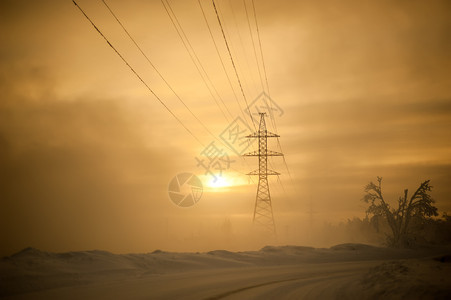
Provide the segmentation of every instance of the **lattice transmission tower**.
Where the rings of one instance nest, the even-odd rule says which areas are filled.
[[[258,175],[259,177],[258,185],[255,204],[253,220],[254,224],[260,225],[275,235],[276,233],[274,218],[272,208],[271,198],[268,180],[268,175],[280,175],[280,173],[268,169],[267,165],[268,161],[268,156],[283,156],[283,154],[278,152],[272,151],[267,149],[267,139],[270,138],[279,137],[279,135],[266,131],[265,113],[259,113],[260,117],[259,130],[247,136],[247,138],[258,138],[258,150],[243,154],[245,156],[257,156],[259,160],[259,168],[247,174],[248,175]]]

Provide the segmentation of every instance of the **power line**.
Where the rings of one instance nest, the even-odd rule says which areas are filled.
[[[175,91],[165,79],[141,48],[134,39],[122,23],[107,4],[104,0],[102,0],[102,1],[116,20],[132,41],[142,54],[157,73],[174,94],[191,114],[204,128],[213,138],[221,143],[233,151],[233,148],[232,148],[217,137],[208,129],[205,125],[191,110],[179,96]],[[244,173],[232,168],[235,171],[244,175],[246,175]],[[241,157],[243,160],[244,162],[244,158]]]
[[[216,7],[215,5],[216,16],[219,16],[219,20],[224,20],[221,22],[219,22],[220,28],[222,30],[224,37],[231,36],[227,31],[227,25],[225,21],[226,20],[222,13],[219,5]],[[240,83],[241,91],[242,91],[244,100],[246,100],[246,104],[250,115],[251,113],[250,108],[247,104],[247,97],[245,97],[244,89],[242,87],[240,80],[238,76],[239,72],[237,72],[239,65],[238,56],[235,56],[235,59],[232,59],[233,66],[236,73],[238,79],[238,83]],[[227,45],[229,50],[229,55],[232,55],[231,49],[233,49],[233,39],[228,38],[230,40],[225,39],[226,43],[226,47]],[[232,10],[232,14],[234,15],[235,26],[237,27],[238,34],[240,37],[238,27],[231,2],[229,1]],[[243,79],[244,86],[248,85],[246,84],[246,78],[242,72],[243,76],[240,78]],[[240,36],[241,47],[245,53],[244,47]],[[244,120],[249,127],[250,127],[248,120],[245,117]],[[256,127],[252,119],[251,121],[255,130]],[[252,146],[255,150],[255,146],[253,143]],[[248,69],[250,69],[248,63],[247,63]],[[243,160],[247,163],[243,156]],[[247,62],[247,57],[245,61]]]
[[[243,5],[244,5],[247,22],[251,39],[253,48],[254,55],[259,75],[259,77],[262,89],[264,92],[264,86],[261,72],[257,53],[254,40],[254,36],[252,32],[251,23],[250,25],[250,20],[246,3],[246,0],[243,0]],[[277,135],[277,131],[275,125],[275,120],[272,112],[271,105],[270,108],[270,113],[271,121],[275,130],[275,131]],[[284,187],[278,176],[279,182],[280,183],[284,192],[286,192],[285,191]],[[272,168],[272,163],[269,159],[269,163]],[[279,141],[279,137],[277,137],[277,141]],[[282,149],[279,150],[283,153]],[[263,61],[263,57],[262,55],[262,59]]]
[[[197,137],[171,110],[157,95],[149,86],[137,72],[128,62],[121,54],[112,44],[100,30],[87,15],[79,5],[73,0],[73,2],[75,5],[82,13],[85,17],[91,24],[94,28],[101,36],[114,51],[122,60],[129,68],[135,75],[145,86],[160,103],[177,121],[200,145],[205,146]]]
[[[209,32],[211,38],[215,47],[218,56],[225,74],[228,80],[228,82],[233,92],[235,98],[242,114],[244,122],[250,127],[247,119],[236,94],[225,66],[221,56],[217,45],[211,30],[211,28],[206,17],[206,15],[200,0],[198,0],[198,3],[202,12],[202,14]],[[243,161],[246,165],[248,165],[246,160],[245,160],[243,156],[240,156]],[[253,181],[252,177],[251,180]]]
[[[251,38],[253,49],[254,54],[256,62],[260,80],[262,88],[264,91],[264,86],[262,76],[260,69],[260,64],[259,66],[258,58],[254,41],[254,37],[252,33],[252,29],[250,23],[249,16],[246,3],[246,0],[243,0],[243,3],[245,10],[247,22]]]
[[[203,80],[210,92],[214,100],[217,101],[210,89],[205,79],[202,75],[202,73],[196,63],[196,60],[203,71],[218,95],[220,97],[217,91],[214,87],[196,53],[185,33],[177,17],[172,9],[169,2],[166,0],[167,8],[163,0],[161,1],[168,15],[182,42],[184,46],[191,58]],[[233,117],[225,104],[221,98],[220,98],[226,108],[229,114],[233,119]],[[218,103],[216,103],[220,109],[227,121],[229,121],[222,110]],[[237,169],[231,168],[234,170],[242,174],[242,172],[235,170]],[[232,149],[228,145],[224,144],[229,148]],[[174,17],[172,19],[171,12]],[[178,28],[176,25],[177,22]],[[222,141],[220,142],[225,144]],[[184,41],[183,36],[185,39]],[[188,50],[191,49],[191,51]],[[185,42],[186,39],[186,44]],[[194,58],[193,56],[194,53]]]
[[[268,95],[270,95],[269,87],[268,82],[266,68],[264,60],[264,57],[262,48],[260,35],[258,23],[256,15],[256,11],[255,7],[254,0],[250,0],[252,1],[252,4],[254,16],[256,28],[258,40],[259,42],[260,52],[262,60],[262,62],[265,78]],[[246,10],[246,15],[247,13],[247,8]],[[242,0],[244,1],[246,0]]]
[[[266,66],[264,61],[264,57],[262,47],[260,35],[259,28],[257,20],[255,5],[253,0],[252,0],[252,4],[253,12],[259,45],[262,63],[265,79],[266,86],[269,98],[269,105],[270,117],[271,121],[277,136],[278,132],[272,108],[272,104],[271,102],[269,86],[267,77]],[[261,71],[260,73],[260,68],[256,51],[253,35],[246,3],[246,0],[243,0],[243,3],[245,10],[249,30],[251,37],[254,53],[261,82],[262,88],[264,89],[263,81]],[[290,170],[286,162],[285,156],[283,156],[283,161],[285,165],[288,175],[292,183],[294,183],[291,174]],[[279,149],[283,154],[283,151],[278,135],[276,138]],[[277,177],[278,181],[281,186],[284,193],[286,194],[285,188],[278,175]],[[269,162],[271,166],[271,161],[269,161]]]
[[[150,65],[156,72],[164,82],[177,98],[189,112],[201,125],[213,138],[217,139],[216,137],[206,126],[193,112],[186,104],[176,92],[163,76],[138,44],[125,27],[116,15],[108,5],[105,0],[101,0],[110,12],[130,39],[138,49],[140,52],[145,58]]]
[[[200,0],[198,0],[199,5],[204,19],[209,32],[209,33],[214,45],[218,56],[227,79],[230,86],[234,95],[234,97],[243,116],[245,122],[249,125],[247,120],[245,116],[244,110],[243,110],[236,94],[236,93],[224,64],[223,60],[219,52],[219,50],[213,35],[204,10]]]
[[[254,77],[252,74],[251,68],[250,66],[248,57],[247,52],[244,46],[243,40],[241,35],[235,12],[232,2],[232,0],[228,0],[232,15],[234,24],[236,28],[236,32],[239,40],[242,52],[243,52],[244,60],[246,64],[249,76],[255,90],[258,90],[257,85],[255,82]],[[227,27],[226,25],[225,18],[223,18],[224,25],[225,29]],[[244,74],[244,71],[242,72],[243,76],[243,82],[245,78]],[[219,4],[218,6],[219,11],[220,13]],[[231,38],[230,41],[232,41]],[[234,57],[237,58],[237,56]],[[233,44],[232,47],[233,49]]]
[[[240,55],[238,55],[238,50],[235,53],[234,49],[238,49],[239,46],[234,47],[234,41],[232,31],[228,31],[227,20],[226,16],[222,12],[220,3],[216,3],[219,4],[216,6],[219,17],[224,31],[224,35],[226,36],[229,47],[232,54],[233,59],[241,81],[245,95],[249,95],[251,93],[250,88],[251,85],[247,83],[246,75],[244,71],[240,69]],[[247,62],[247,68],[243,69],[250,71],[249,65]],[[250,74],[250,78],[254,85],[255,89],[255,83]],[[235,21],[235,27],[237,27],[237,23]],[[248,92],[246,92],[246,87],[248,87]],[[257,128],[253,124],[254,129]],[[241,43],[241,50],[243,47]],[[233,15],[233,10],[232,13]]]
[[[234,60],[231,51],[233,47],[232,39],[227,40],[226,37],[231,35],[227,32],[227,28],[224,16],[222,15],[219,4],[218,6],[214,6],[216,14],[216,16],[223,20],[223,21],[218,22],[220,26],[224,39],[226,43],[225,43],[228,49],[230,58],[231,58],[232,64],[236,73],[238,81],[240,84],[241,90],[243,94],[243,98],[246,100],[246,104],[248,108],[249,112],[252,118],[250,107],[247,104],[247,97],[246,97],[237,72],[239,65],[239,61],[237,61],[238,57],[236,55]],[[241,47],[243,51],[248,69],[250,70],[249,64],[241,37],[239,33],[238,23],[237,23],[233,6],[230,0],[229,0],[229,4],[231,9],[235,25],[238,34]],[[245,86],[246,86],[246,78],[243,72],[243,77],[241,77]],[[255,124],[252,119],[252,124],[255,130]],[[249,127],[249,123],[245,117],[245,121]],[[255,145],[253,143],[252,147],[255,149]],[[269,162],[270,166],[272,167],[270,160]],[[252,74],[251,79],[253,82]],[[244,162],[248,165],[247,161]],[[255,88],[255,81],[254,86]],[[252,181],[252,176],[251,179]]]
[[[165,0],[161,0],[162,3],[172,23],[184,45],[191,58],[210,93],[223,114],[228,123],[230,121],[225,114],[221,107],[217,101],[206,80],[209,82],[218,97],[224,106],[230,117],[233,117],[229,110],[227,106],[221,97],[218,92],[204,68],[197,55],[197,54],[191,44],[182,27],[169,2],[166,0],[166,5],[164,1]],[[187,42],[184,41],[183,36]],[[171,15],[172,12],[173,18]],[[201,69],[203,72],[202,74]],[[188,50],[191,49],[191,51]]]
[[[222,21],[222,23],[225,35],[228,39],[229,46],[232,53],[236,53],[232,50],[235,48],[239,48],[234,46],[234,39],[231,37],[233,36],[228,30],[226,19],[223,14],[220,6],[218,2],[217,9],[219,16]],[[239,74],[241,74],[240,80],[241,79],[242,80],[242,84],[244,88],[244,91],[246,86],[251,86],[247,82],[246,76],[244,71],[240,72],[240,58],[237,50],[237,53],[232,57],[234,57],[234,61]],[[249,71],[249,65],[247,62],[247,68],[243,68]],[[235,21],[235,27],[237,27],[237,23]],[[243,48],[242,44],[241,46],[241,50]],[[248,88],[249,93],[250,92],[250,88]],[[245,94],[248,95],[247,91]],[[254,89],[255,87],[255,82],[254,84]],[[250,75],[251,80],[253,81],[251,77]],[[233,10],[232,13],[233,15]]]
[[[251,0],[252,4],[253,11],[258,40],[259,44],[260,52],[265,79],[267,91],[268,91],[268,95],[270,98],[270,93],[268,81],[267,76],[266,67],[265,63],[264,58],[261,41],[258,23],[256,13],[255,5],[253,0]],[[270,115],[272,123],[273,126],[276,133],[277,133],[277,127],[275,121],[274,116],[271,105],[272,105],[270,101],[269,106],[270,104]]]
[[[265,61],[264,63],[264,58],[261,41],[259,29],[256,12],[254,0],[251,0],[253,9],[253,11],[255,22],[257,33],[257,35],[259,43],[260,51],[265,78],[268,95],[271,99],[267,75]],[[288,164],[287,165],[285,157],[284,155],[283,160],[283,161],[292,184],[294,184]],[[270,109],[270,114],[271,118],[273,121],[274,131],[275,129],[276,134],[278,134],[277,125],[276,127],[275,119],[272,112],[272,109]],[[280,150],[283,154],[284,153],[281,145],[280,142],[279,138],[277,138],[277,142]],[[270,104],[271,106],[271,100],[270,102],[269,100]]]
[[[255,126],[251,111],[250,110],[249,105],[242,86],[236,67],[230,50],[224,31],[214,0],[212,0],[213,5],[217,18],[218,22],[220,26],[223,37],[228,51],[229,56],[237,78],[242,94],[246,104],[246,106],[249,111],[249,115],[255,130]]]
[[[246,5],[245,0],[243,0],[243,2],[245,9],[247,22],[252,42],[254,53],[255,58],[259,75],[260,82],[263,90],[264,90],[264,86],[262,76],[260,71],[260,67],[258,61],[258,56],[256,52],[256,49],[252,32],[252,29],[250,23],[249,16]],[[229,4],[231,8],[233,17],[241,45],[242,48],[245,55],[247,65],[249,69],[250,69],[246,54],[246,52],[244,48],[241,36],[239,33],[239,30],[233,6],[231,1],[229,0]],[[281,185],[284,192],[285,192],[285,189],[282,182],[279,179],[279,182]],[[269,165],[272,167],[272,163],[271,160],[268,160]],[[272,116],[271,120],[274,125],[274,119]],[[218,9],[219,11],[219,6]]]
[[[203,147],[205,148],[205,146],[200,140],[171,110],[151,88],[137,72],[128,62],[124,57],[113,45],[95,24],[78,4],[73,0],[74,5],[77,7],[94,28],[106,42],[121,59],[133,73],[141,82],[164,107],[189,134]],[[233,170],[241,174],[245,175],[244,173],[234,168],[230,168]],[[213,137],[226,146],[228,146],[224,143],[213,135]],[[125,27],[122,28],[125,30]],[[131,39],[131,34],[130,37]],[[139,46],[138,47],[140,50]]]

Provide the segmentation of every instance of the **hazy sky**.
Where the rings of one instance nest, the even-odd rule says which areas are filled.
[[[3,1],[0,5],[0,28],[2,39],[0,59],[0,234],[1,256],[29,246],[52,251],[101,249],[117,252],[144,252],[159,248],[174,250],[204,250],[210,248],[249,248],[244,239],[251,226],[256,186],[241,174],[257,168],[257,159],[247,158],[245,162],[216,141],[231,156],[233,170],[224,170],[223,177],[230,186],[223,188],[206,187],[200,201],[192,208],[179,208],[170,201],[167,191],[169,181],[180,172],[205,173],[195,160],[214,138],[191,116],[129,39],[101,1],[77,1],[98,27],[164,102],[201,141],[203,146],[185,131],[145,87],[100,36],[71,1]],[[287,1],[254,0],[271,98],[282,108],[284,113],[275,117],[291,179],[280,157],[273,159],[271,167],[281,172],[280,183],[275,179],[270,180],[276,225],[282,229],[279,242],[303,242],[306,226],[313,215],[316,223],[345,221],[348,217],[364,217],[363,186],[381,175],[388,199],[394,202],[406,187],[412,192],[423,180],[432,179],[433,195],[440,212],[451,212],[451,7],[450,1]],[[217,92],[215,101],[206,87],[177,34],[161,1],[127,1],[107,0],[108,4],[175,91],[216,137],[237,117],[242,115],[237,103],[245,106],[221,33],[211,1],[200,0],[233,87],[232,91],[205,23],[197,0],[170,1],[171,6]],[[229,44],[248,102],[252,102],[262,91],[259,74],[243,3],[237,0],[216,0]],[[261,74],[262,67],[251,2],[246,0]],[[214,102],[222,99],[230,112],[226,119]],[[230,235],[236,236],[232,243],[223,238]],[[276,143],[269,143],[273,150],[280,151]]]

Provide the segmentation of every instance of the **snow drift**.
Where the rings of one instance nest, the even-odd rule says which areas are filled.
[[[2,258],[0,265],[0,296],[28,295],[32,298],[47,290],[58,289],[63,293],[64,287],[79,288],[114,282],[132,281],[145,278],[163,280],[165,275],[178,274],[195,274],[192,272],[208,272],[222,270],[239,273],[260,268],[265,275],[265,282],[280,284],[285,281],[293,280],[292,286],[296,289],[296,280],[311,278],[323,272],[327,279],[328,270],[334,270],[339,266],[345,271],[347,264],[361,265],[359,272],[366,270],[353,285],[341,283],[352,295],[357,293],[366,298],[378,297],[391,298],[406,296],[412,299],[419,295],[445,298],[451,295],[451,279],[450,247],[407,250],[383,248],[360,244],[340,244],[327,249],[297,246],[267,246],[258,251],[232,252],[224,250],[219,250],[202,253],[177,253],[158,250],[143,254],[115,254],[104,251],[89,251],[58,253],[45,252],[32,248],[27,248],[11,256]],[[290,271],[290,277],[280,278],[280,270],[287,270],[294,266],[297,274]],[[299,276],[299,272],[308,270],[316,271]],[[253,280],[251,287],[259,287],[258,280]],[[271,274],[277,274],[277,278],[271,281]],[[354,274],[348,270],[348,276]]]

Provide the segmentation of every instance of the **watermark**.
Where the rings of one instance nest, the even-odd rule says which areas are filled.
[[[220,148],[216,146],[214,140],[208,145],[206,146],[204,150],[200,152],[202,158],[194,157],[197,162],[197,167],[201,166],[205,171],[205,175],[209,175],[213,177],[214,182],[218,181],[218,177],[222,176],[223,171],[229,169],[231,163],[236,161],[231,160],[229,156],[225,150]]]
[[[178,206],[183,207],[188,207],[192,206],[197,203],[200,199],[202,195],[203,191],[203,187],[201,182],[199,178],[195,175],[191,173],[180,173],[173,178],[170,182],[168,188],[168,193],[170,198],[172,202]]]
[[[212,141],[195,157],[196,167],[201,167],[205,176],[209,176],[213,183],[219,183],[224,172],[230,169],[235,160],[231,160],[229,154],[224,148],[220,147]],[[194,206],[200,199],[203,192],[203,187],[200,179],[195,175],[191,173],[180,173],[171,180],[168,189],[169,196],[172,202],[179,206],[184,207]],[[245,138],[254,133],[247,121],[238,116],[220,133],[219,138],[222,143],[235,154],[239,156],[243,154],[257,140]],[[274,116],[281,117],[284,113],[283,109],[263,91],[259,96],[254,99],[245,111],[246,114],[252,114],[254,125],[259,125],[259,113],[265,113],[274,120]]]
[[[249,140],[246,136],[251,134],[252,132],[251,128],[248,125],[241,117],[237,117],[218,137],[231,149],[238,155],[243,154],[256,139]]]

